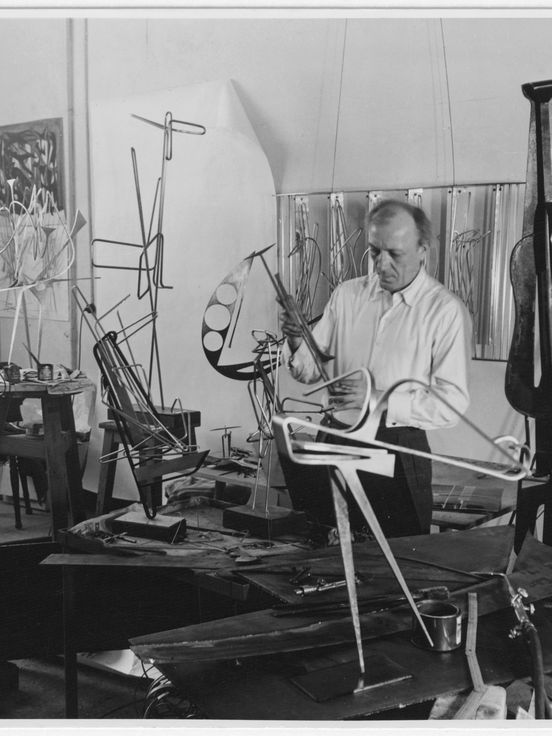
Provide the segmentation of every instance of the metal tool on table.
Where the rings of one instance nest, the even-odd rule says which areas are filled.
[[[230,457],[231,453],[231,440],[232,434],[230,430],[235,428],[239,428],[240,425],[233,425],[229,426],[225,425],[226,426],[213,428],[212,427],[211,431],[223,431],[223,434],[221,435],[222,457],[226,458]]]
[[[346,587],[347,583],[346,579],[332,581],[328,581],[323,578],[319,578],[309,584],[306,584],[296,588],[294,592],[299,596],[312,595],[310,594],[320,593],[341,588]],[[360,583],[361,581],[360,577],[355,575],[355,579],[356,583]]]
[[[515,592],[506,575],[504,577],[508,585],[512,605],[518,622],[509,633],[511,639],[523,636],[530,652],[532,663],[532,678],[534,691],[535,719],[552,719],[552,705],[546,692],[543,656],[540,638],[536,627],[529,617],[535,612],[533,604],[525,602],[528,597],[527,591],[521,587]]]

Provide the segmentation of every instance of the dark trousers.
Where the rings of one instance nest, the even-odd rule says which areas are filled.
[[[406,536],[429,533],[432,513],[431,460],[398,451],[395,455],[395,472],[392,478],[375,474],[359,471],[359,478],[386,537]],[[297,510],[305,511],[313,522],[333,527],[336,523],[330,484],[330,470],[325,466],[305,466],[292,462],[284,457],[280,457],[283,473],[293,506]],[[376,439],[426,452],[430,451],[425,431],[408,427],[385,428],[381,426],[376,435]],[[352,528],[357,532],[367,527],[367,523],[351,495],[349,501],[349,514]],[[323,442],[353,446],[360,444],[320,432],[317,439]]]

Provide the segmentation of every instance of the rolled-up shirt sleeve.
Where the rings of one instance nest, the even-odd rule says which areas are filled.
[[[387,411],[387,426],[403,425],[427,429],[445,428],[455,426],[469,407],[469,370],[471,358],[471,340],[472,330],[471,319],[467,310],[459,301],[452,301],[448,307],[447,313],[442,316],[433,338],[431,375],[429,383],[431,391],[417,383],[403,384],[389,395]]]

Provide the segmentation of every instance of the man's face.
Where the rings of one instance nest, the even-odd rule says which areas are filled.
[[[370,252],[375,266],[375,270],[379,277],[381,288],[393,293],[402,289],[413,281],[417,274],[425,254],[425,246],[419,244],[419,234],[413,219],[407,211],[399,210],[393,217],[384,224],[370,224],[368,231]]]

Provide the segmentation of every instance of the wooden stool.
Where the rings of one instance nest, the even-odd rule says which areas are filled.
[[[186,443],[190,445],[196,445],[196,436],[195,429],[201,425],[201,412],[193,410],[176,410],[160,409],[156,407],[159,416],[166,427],[178,438],[187,436]],[[116,460],[100,463],[96,512],[96,516],[108,513],[111,509],[116,468]],[[116,422],[111,418],[105,421],[100,422],[98,426],[104,431],[101,456],[115,455],[121,443],[121,439],[117,429]],[[161,497],[154,499],[157,505],[161,505]],[[159,497],[161,492],[159,487]]]

